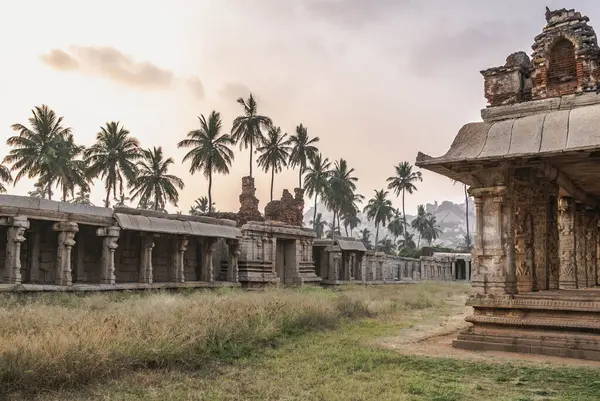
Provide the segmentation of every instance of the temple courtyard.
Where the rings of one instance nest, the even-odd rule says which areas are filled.
[[[465,326],[464,317],[471,313],[464,305],[470,286],[463,283],[422,282],[413,284],[382,286],[348,285],[333,290],[314,287],[270,289],[250,292],[234,288],[223,288],[211,291],[90,293],[78,295],[60,293],[19,295],[2,293],[0,340],[0,398],[11,400],[417,400],[596,400],[600,391],[600,363],[576,359],[456,349],[450,345],[457,332]]]

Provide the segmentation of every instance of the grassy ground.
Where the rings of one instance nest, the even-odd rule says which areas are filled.
[[[45,296],[26,299],[9,296],[1,299],[0,322],[0,391],[11,399],[68,400],[94,399],[103,400],[594,400],[600,399],[600,373],[596,369],[567,367],[555,368],[533,364],[486,363],[407,355],[373,345],[375,339],[409,331],[424,324],[439,324],[444,316],[454,312],[450,303],[467,292],[465,285],[427,283],[407,286],[349,287],[339,291],[315,289],[291,290],[272,290],[260,293],[228,291],[181,294],[62,296]]]

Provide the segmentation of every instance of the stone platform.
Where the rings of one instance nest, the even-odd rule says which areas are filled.
[[[497,296],[472,294],[466,304],[474,307],[474,314],[465,320],[474,325],[461,333],[453,343],[454,347],[463,349],[517,352],[584,359],[600,361],[600,287],[590,289],[544,291],[510,296]]]
[[[108,284],[80,284],[76,283],[70,286],[65,286],[46,284],[0,284],[0,293],[5,292],[65,292],[120,291],[147,290],[166,290],[187,289],[191,288],[198,289],[204,288],[209,289],[225,287],[240,287],[240,283],[216,281],[214,282],[186,282],[182,283],[170,282],[163,282],[147,284],[145,283],[130,283]]]

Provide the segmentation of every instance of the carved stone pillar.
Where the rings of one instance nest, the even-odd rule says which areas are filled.
[[[240,252],[240,244],[238,240],[228,240],[227,242],[229,249],[229,253],[230,259],[228,264],[227,277],[228,282],[238,283],[238,264]]]
[[[25,235],[25,231],[30,227],[29,222],[25,216],[16,216],[12,218],[12,222],[7,231],[7,241],[6,256],[4,274],[4,281],[13,284],[21,284],[22,280],[21,273],[21,244],[26,240]]]
[[[217,243],[217,239],[213,238],[203,238],[203,265],[204,269],[202,270],[203,274],[201,281],[210,282],[210,283],[214,282],[213,254],[216,248]]]
[[[72,248],[75,244],[75,234],[79,231],[77,223],[73,222],[58,222],[53,225],[53,230],[58,232],[58,243],[56,265],[56,270],[55,281],[57,285],[66,286],[72,285],[72,271],[71,254]]]
[[[574,223],[574,203],[572,198],[568,197],[560,197],[558,200],[558,219],[559,241],[559,289],[577,289],[576,266],[576,257]]]
[[[529,292],[533,292],[533,248],[531,220],[531,216],[524,206],[518,206],[515,216],[515,254],[516,270],[517,288],[519,293]]]
[[[104,227],[97,229],[96,236],[103,237],[100,278],[100,282],[103,284],[116,284],[115,271],[115,252],[118,246],[117,242],[119,238],[120,230],[119,226],[112,226],[110,227]]]
[[[596,285],[597,279],[597,274],[596,255],[597,249],[596,245],[597,241],[597,219],[595,213],[588,212],[586,218],[586,251],[587,287],[592,287]]]
[[[560,268],[559,247],[558,211],[558,202],[557,197],[553,194],[549,200],[549,210],[547,222],[548,248],[548,254],[547,259],[549,268],[548,287],[549,290],[557,290],[559,287],[559,272]]]
[[[155,245],[154,240],[154,236],[151,234],[143,234],[141,240],[141,247],[140,264],[138,278],[138,282],[146,284],[152,284],[153,280],[153,271],[152,258],[153,249]]]
[[[172,260],[172,269],[171,276],[174,282],[179,283],[185,283],[185,251],[187,250],[188,240],[186,236],[178,236],[174,242],[174,246]],[[211,272],[212,270],[212,257],[211,259]]]
[[[577,288],[585,288],[587,284],[586,249],[586,237],[587,231],[584,206],[579,204],[575,204],[575,228],[574,226],[575,234],[575,245],[576,265],[577,273],[576,271],[577,284]]]
[[[481,188],[472,188],[468,191],[474,197],[477,210],[477,245],[472,254],[474,261],[472,277],[473,292],[487,294],[516,294],[515,260],[514,251],[514,237],[513,226],[514,214],[511,188],[503,186],[494,186]]]

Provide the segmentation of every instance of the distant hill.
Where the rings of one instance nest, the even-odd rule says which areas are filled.
[[[443,201],[439,204],[437,201],[432,204],[425,204],[426,211],[433,214],[436,218],[439,227],[442,231],[442,235],[432,244],[450,248],[455,248],[463,244],[466,231],[465,203],[458,204],[448,201]],[[352,236],[357,237],[359,231],[365,228],[369,229],[373,234],[370,241],[374,241],[375,231],[375,226],[373,222],[367,221],[366,215],[360,213],[359,217],[362,223],[354,232]],[[475,207],[472,199],[469,199],[469,229],[472,239],[472,244],[475,231]],[[333,218],[333,213],[328,211],[323,204],[319,204],[318,209],[318,213],[322,213],[324,220],[330,222]],[[312,205],[304,214],[304,225],[309,226],[313,218],[314,208]],[[419,235],[410,227],[411,222],[416,217],[407,213],[407,223],[409,232],[414,233],[415,243]],[[379,239],[383,239],[387,236],[392,237],[386,228],[380,227]],[[342,235],[346,235],[342,226]],[[426,245],[422,243],[421,246]]]

